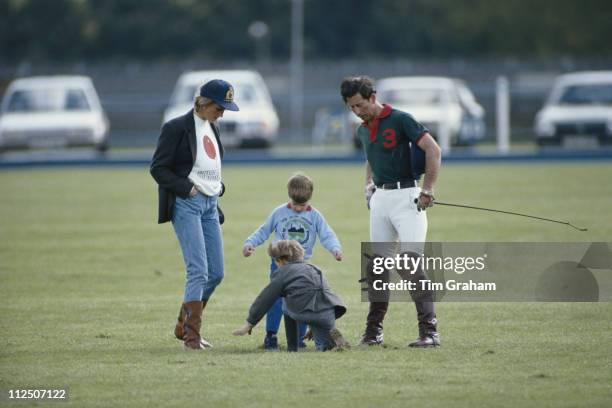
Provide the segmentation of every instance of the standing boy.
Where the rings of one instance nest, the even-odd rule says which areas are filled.
[[[333,254],[336,260],[341,261],[343,256],[341,246],[336,235],[321,213],[309,204],[315,187],[312,181],[307,175],[297,173],[290,178],[287,185],[290,202],[282,204],[273,210],[266,221],[250,236],[246,240],[243,247],[243,254],[246,258],[253,253],[256,247],[264,243],[273,232],[274,234],[273,242],[284,240],[296,240],[305,250],[304,260],[307,261],[311,258],[317,235],[323,247]],[[278,349],[277,333],[279,329],[282,316],[282,299],[279,297],[268,311],[266,322],[266,336],[264,340],[264,349],[271,350]],[[300,327],[300,346],[304,347],[303,338],[307,326],[303,323]],[[272,258],[270,269],[270,278],[272,279],[277,268],[276,262]]]

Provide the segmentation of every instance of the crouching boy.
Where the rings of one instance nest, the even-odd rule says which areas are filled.
[[[288,351],[297,351],[298,345],[298,323],[305,323],[309,325],[318,351],[326,351],[335,347],[344,348],[350,347],[335,326],[335,320],[341,317],[346,311],[346,307],[341,299],[331,291],[328,284],[321,271],[316,266],[304,262],[304,250],[298,242],[293,240],[281,240],[271,244],[268,249],[268,254],[276,261],[278,268],[271,281],[261,292],[250,307],[249,314],[244,326],[234,331],[234,335],[240,336],[251,333],[252,328],[260,321],[272,305],[280,296],[285,298],[283,309]]]

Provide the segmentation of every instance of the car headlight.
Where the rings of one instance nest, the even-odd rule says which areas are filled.
[[[471,139],[480,139],[484,137],[485,128],[483,120],[477,117],[467,115],[462,118],[460,130],[460,134],[464,137]]]

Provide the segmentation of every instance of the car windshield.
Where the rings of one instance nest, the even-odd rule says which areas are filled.
[[[589,85],[579,85],[569,86],[563,91],[558,104],[585,105],[612,105],[612,84],[591,84]]]
[[[238,106],[243,105],[251,105],[256,103],[259,99],[255,88],[251,83],[238,83],[234,86],[235,90],[234,101]],[[178,106],[188,104],[192,104],[199,86],[191,85],[184,85],[178,88],[172,99],[171,106]]]
[[[439,105],[443,103],[444,99],[444,91],[440,89],[413,88],[411,89],[391,89],[380,93],[381,100],[390,104],[401,105]]]
[[[82,89],[58,89],[15,90],[10,97],[7,106],[7,112],[48,112],[71,111],[87,111],[91,110],[90,105],[84,92]]]

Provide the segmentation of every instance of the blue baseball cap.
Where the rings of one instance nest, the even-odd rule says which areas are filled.
[[[226,81],[219,79],[214,79],[209,81],[200,87],[199,95],[210,99],[223,108],[232,111],[239,111],[238,106],[233,102],[234,98],[234,90],[231,84]]]

